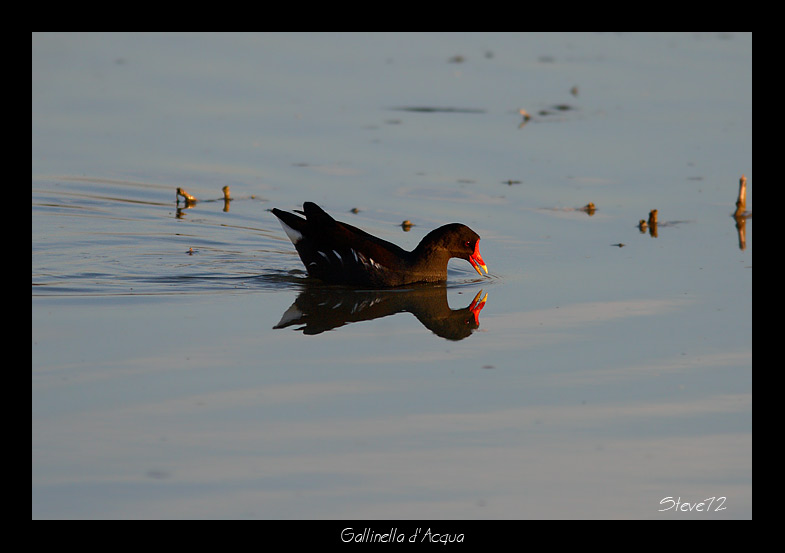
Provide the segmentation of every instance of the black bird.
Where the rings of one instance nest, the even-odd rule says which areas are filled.
[[[311,276],[330,283],[380,287],[391,287],[420,282],[446,282],[448,259],[455,257],[468,260],[482,277],[480,268],[489,273],[479,251],[479,235],[463,224],[453,223],[442,226],[428,233],[413,251],[408,252],[396,245],[376,237],[348,224],[337,221],[313,202],[304,202],[302,211],[295,210],[306,218],[275,208],[271,210],[280,221],[284,230],[294,245],[304,265]]]

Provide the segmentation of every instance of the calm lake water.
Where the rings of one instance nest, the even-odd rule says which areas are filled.
[[[752,217],[738,225],[733,215],[741,174],[748,178],[747,209],[752,210],[752,35],[744,33],[655,34],[32,34],[32,518],[157,518],[370,519],[585,518],[711,519],[752,518]],[[448,285],[375,292],[324,286],[307,278],[293,248],[269,208],[296,209],[309,199],[336,217],[411,250],[428,231],[447,222],[463,222],[478,232],[490,275],[481,279],[466,261],[451,260]],[[478,294],[488,297],[477,326],[466,310]],[[656,208],[657,229],[637,227]],[[178,187],[199,199],[194,205],[175,197]]]

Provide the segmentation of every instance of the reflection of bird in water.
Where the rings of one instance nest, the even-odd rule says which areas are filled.
[[[318,334],[351,323],[370,320],[405,312],[411,313],[427,328],[439,336],[451,340],[460,340],[469,336],[479,325],[479,314],[486,304],[487,294],[483,297],[481,290],[467,307],[453,310],[449,308],[445,284],[421,285],[408,289],[382,290],[357,290],[348,288],[330,287],[309,285],[296,299],[274,328],[279,329],[295,325],[303,325],[296,329],[308,335]]]

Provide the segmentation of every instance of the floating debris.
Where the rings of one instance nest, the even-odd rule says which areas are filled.
[[[746,219],[753,216],[751,211],[746,211],[746,188],[747,180],[745,175],[742,175],[739,182],[739,191],[736,203],[736,210],[734,214],[738,237],[739,247],[742,251],[746,249]]]
[[[556,207],[538,208],[540,209],[557,212],[583,212],[591,216],[597,211],[597,208],[593,202],[589,202],[589,203],[581,207],[561,207],[563,208]]]
[[[524,109],[519,109],[518,112],[521,115],[522,119],[517,128],[521,129],[529,122],[533,120],[536,122],[551,121],[561,121],[566,120],[562,115],[566,112],[578,110],[578,108],[568,104],[556,104],[548,108],[544,108],[537,111],[536,117],[532,115]],[[556,115],[562,116],[563,117],[553,117]]]
[[[589,202],[589,203],[582,207],[577,209],[580,211],[586,212],[588,215],[592,216],[596,211],[596,207],[594,203],[593,202]]]
[[[656,209],[649,211],[648,221],[643,219],[639,220],[638,227],[641,234],[645,234],[648,230],[652,237],[657,237],[657,215],[658,211]]]
[[[176,190],[176,199],[179,204],[179,197],[184,198],[186,205],[194,204],[198,201],[196,197],[193,196],[183,189],[183,188],[179,187]]]
[[[736,217],[752,217],[752,212],[746,212],[746,191],[747,179],[745,175],[742,175],[739,182],[739,191],[736,203],[736,211],[734,215]]]
[[[617,247],[621,248],[626,246],[626,244],[622,243],[617,243],[615,244],[611,244],[611,246],[616,247]]]
[[[406,232],[410,231],[410,229],[415,225],[408,220],[404,220],[401,224],[402,229]]]
[[[465,57],[461,55],[456,55],[449,58],[448,63],[462,63],[466,61]]]
[[[396,111],[403,111],[423,113],[485,113],[487,110],[476,108],[459,108],[449,107],[427,106],[402,106],[404,107],[391,108]]]
[[[227,184],[226,186],[222,187],[224,207],[223,208],[223,212],[229,212],[230,204],[232,200],[230,193],[230,188]]]
[[[183,215],[182,211],[183,207],[186,209],[193,207],[199,200],[194,196],[181,187],[176,188],[176,199],[178,211],[178,217]],[[224,206],[223,211],[228,212],[230,203],[233,199],[230,193],[230,189],[229,185],[222,187],[222,198],[201,200],[204,202],[209,202],[224,201]],[[180,207],[180,198],[183,198],[184,202],[184,206]]]
[[[503,184],[507,184],[509,186],[520,184],[522,183],[522,181],[509,179],[509,180],[502,181]]]
[[[518,127],[520,129],[524,127],[531,119],[531,115],[525,110],[523,109],[519,109],[519,113],[522,117],[522,119]]]
[[[354,207],[350,209],[350,212],[354,214],[358,214],[360,211],[360,209],[356,207]]]
[[[650,236],[655,238],[658,237],[657,219],[658,211],[659,210],[655,209],[650,211],[649,216],[647,223],[649,228],[649,232]]]
[[[654,209],[649,212],[648,220],[640,219],[637,226],[642,234],[648,230],[649,234],[654,238],[658,237],[658,229],[666,227],[674,227],[681,224],[693,222],[695,221],[687,220],[659,221],[658,218],[658,209]]]

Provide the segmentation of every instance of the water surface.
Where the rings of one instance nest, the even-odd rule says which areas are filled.
[[[740,176],[748,176],[748,210],[752,203],[752,34],[151,34],[33,34],[32,45],[32,518],[751,518],[752,217],[745,220],[743,238],[732,215]],[[270,208],[293,209],[314,200],[336,217],[411,250],[428,231],[447,222],[463,222],[479,233],[490,276],[480,279],[468,263],[452,260],[446,286],[372,293],[311,283]],[[677,511],[667,497],[693,506],[711,497],[726,499],[700,511]],[[479,292],[488,299],[477,321],[465,313]],[[657,233],[637,228],[653,208],[659,210]],[[174,195],[179,186],[200,200],[191,206]]]

